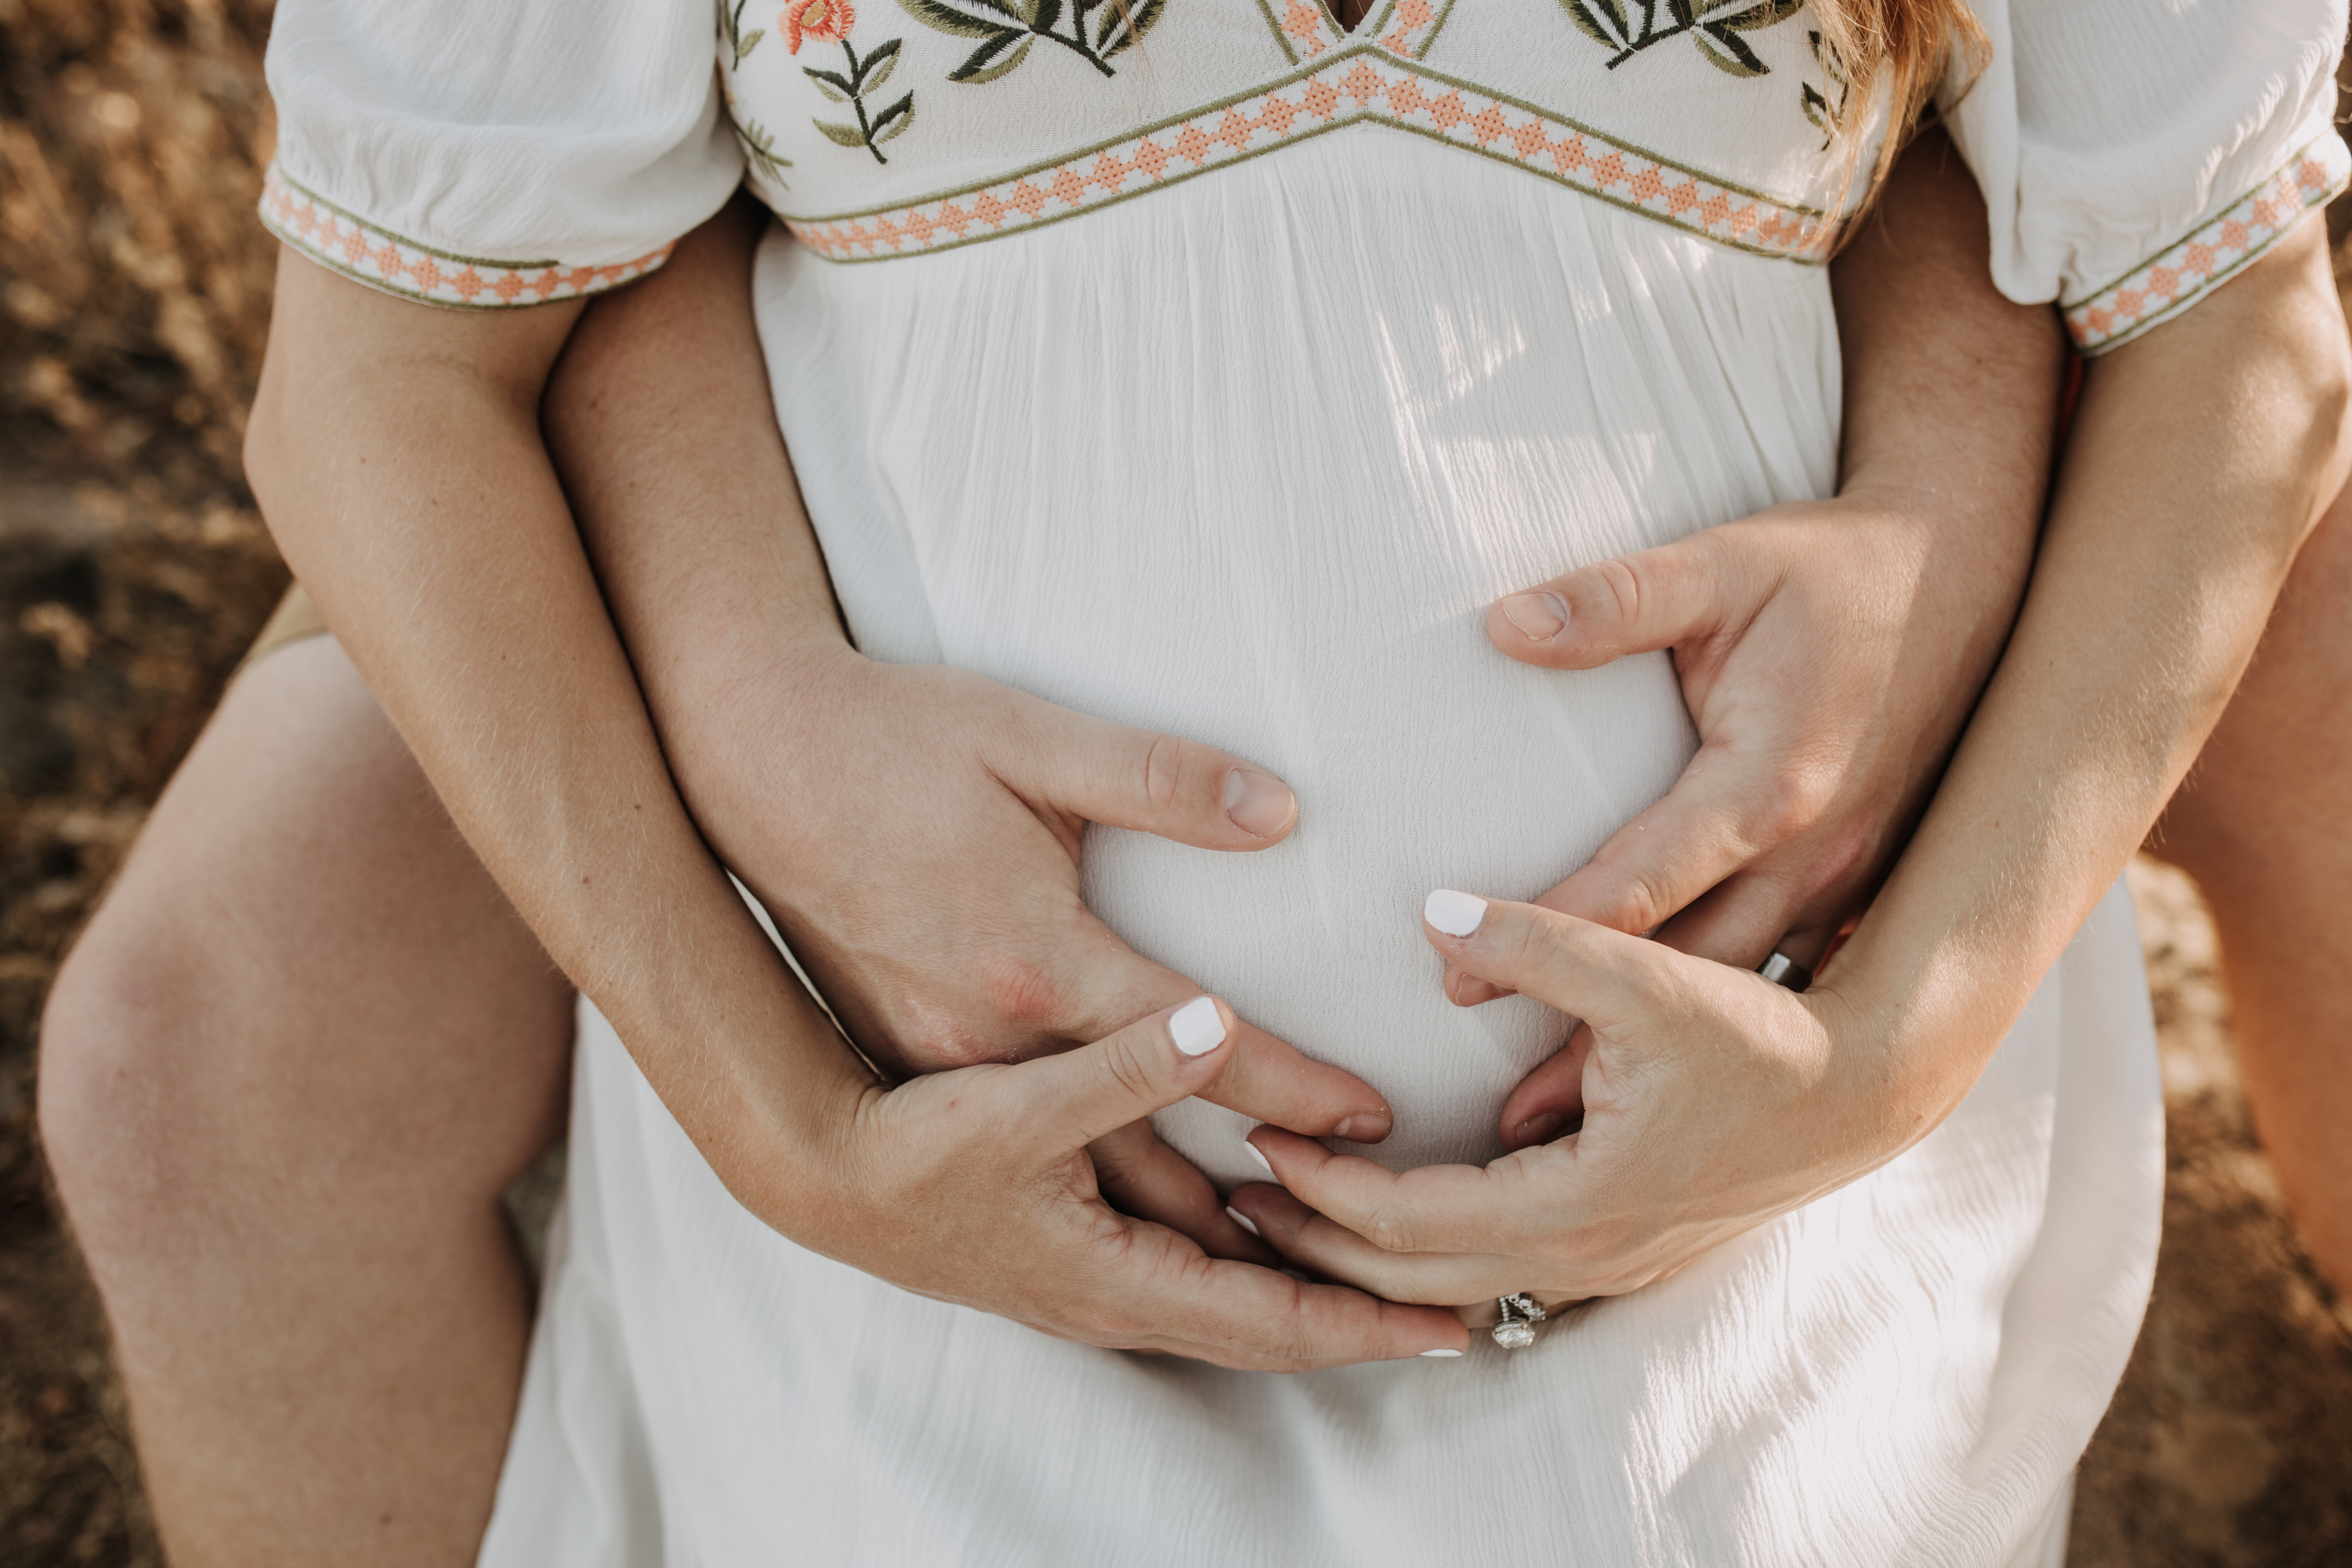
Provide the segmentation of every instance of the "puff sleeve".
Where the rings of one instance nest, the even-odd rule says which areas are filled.
[[[2335,70],[2346,31],[2345,0],[1975,0],[1994,49],[1992,63],[1947,113],[1946,122],[1987,196],[1992,237],[1992,277],[2004,293],[2021,303],[2060,302],[2073,340],[2087,354],[2107,350],[2186,309],[2292,228],[2301,214],[2343,189],[2352,161],[2334,127]]]
[[[560,5],[509,0],[279,0],[267,57],[267,79],[278,107],[279,141],[260,207],[266,226],[312,259],[378,289],[431,303],[476,307],[524,305],[597,292],[657,268],[676,240],[722,205],[741,177],[741,159],[717,89],[715,29],[708,0],[573,0]]]

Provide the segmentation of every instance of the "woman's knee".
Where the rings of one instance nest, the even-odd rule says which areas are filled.
[[[241,678],[158,806],[112,892],[62,967],[43,1023],[40,1121],[61,1195],[94,1260],[112,1245],[161,1246],[260,1220],[279,1229],[365,1219],[425,1226],[453,1204],[484,1203],[559,1130],[570,1027],[569,993],[442,816],[412,762],[331,643],[282,652]]]
[[[2154,854],[2184,868],[2225,901],[2239,890],[2264,904],[2305,884],[2334,889],[2352,852],[2343,824],[2343,803],[2352,796],[2352,727],[2336,717],[2352,711],[2352,490],[2332,508],[2298,556],[2252,666],[2150,841]]]
[[[37,1112],[44,1150],[65,1208],[96,1262],[120,1247],[142,1248],[162,1230],[184,1230],[194,1205],[216,1200],[223,1187],[215,1166],[233,1144],[214,1123],[203,1096],[185,1092],[190,1082],[202,1083],[229,1025],[230,999],[217,976],[189,959],[201,952],[183,911],[150,901],[135,910],[118,904],[103,909],[68,955],[53,986],[41,1023]]]

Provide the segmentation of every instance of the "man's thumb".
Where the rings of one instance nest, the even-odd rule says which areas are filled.
[[[1112,723],[1044,703],[1024,730],[1024,779],[1008,777],[1006,782],[1041,804],[1100,824],[1150,833],[1200,848],[1245,850],[1267,847],[1287,836],[1297,817],[1297,803],[1288,786],[1271,773],[1216,748],[1177,736]]]
[[[1022,1081],[1020,1126],[1032,1139],[1050,1143],[1055,1152],[1074,1150],[1211,1086],[1225,1065],[1236,1025],[1230,1012],[1217,998],[1204,995],[1146,1017],[1090,1046],[1024,1063],[1008,1069]]]
[[[1522,662],[1556,668],[1590,669],[1631,654],[1665,649],[1711,631],[1721,623],[1722,571],[1707,532],[1690,539],[1581,568],[1499,600],[1488,611],[1486,628],[1497,649]]]

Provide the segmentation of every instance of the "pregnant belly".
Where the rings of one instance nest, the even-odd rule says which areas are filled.
[[[1421,934],[1419,909],[1438,886],[1514,899],[1536,897],[1584,862],[1613,831],[1669,789],[1696,743],[1667,658],[1651,654],[1582,673],[1538,669],[1506,659],[1484,635],[1485,608],[1502,593],[1655,539],[1656,516],[1620,489],[1601,497],[1560,480],[1555,464],[1503,464],[1475,495],[1416,486],[1396,442],[1317,428],[1322,448],[1346,448],[1306,486],[1263,448],[1237,443],[1220,463],[1139,428],[1109,444],[1135,465],[1048,476],[990,446],[968,489],[944,489],[932,464],[898,477],[918,577],[941,658],[1081,711],[1208,742],[1277,772],[1298,794],[1301,817],[1287,841],[1258,854],[1218,854],[1124,831],[1091,832],[1081,862],[1087,903],[1137,950],[1223,995],[1250,1022],[1361,1077],[1389,1098],[1398,1121],[1373,1157],[1402,1166],[1496,1156],[1500,1104],[1517,1080],[1564,1040],[1569,1018],[1525,998],[1457,1010],[1441,992],[1442,965]],[[1255,1176],[1241,1141],[1251,1124],[1220,1109],[1189,1103],[1159,1119],[1168,1139],[1221,1183]]]
[[[1387,1096],[1398,1118],[1390,1140],[1361,1151],[1398,1169],[1436,1162],[1483,1162],[1503,1152],[1496,1124],[1503,1099],[1527,1071],[1564,1042],[1570,1018],[1526,997],[1458,1009],[1441,992],[1442,963],[1421,933],[1420,907],[1432,888],[1453,887],[1515,900],[1535,897],[1585,861],[1611,832],[1672,785],[1695,741],[1665,659],[1649,656],[1586,674],[1528,670],[1492,652],[1474,618],[1465,617],[1411,637],[1323,650],[1259,684],[1188,689],[1145,674],[1130,685],[1098,671],[1091,710],[1213,741],[1276,769],[1297,790],[1302,814],[1291,837],[1266,852],[1225,855],[1112,828],[1089,833],[1081,867],[1087,903],[1134,948],[1226,997],[1240,1016],[1367,1080]],[[1240,1142],[1253,1121],[1196,1100],[1155,1118],[1162,1135],[1223,1184],[1256,1177]]]

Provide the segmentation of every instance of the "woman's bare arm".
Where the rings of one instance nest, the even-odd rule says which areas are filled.
[[[2088,380],[2032,582],[2010,646],[1916,837],[1857,932],[1807,995],[1550,910],[1497,902],[1428,933],[1451,963],[1582,1016],[1593,1043],[1581,1060],[1582,1130],[1483,1168],[1428,1167],[1401,1176],[1268,1128],[1252,1134],[1290,1194],[1253,1186],[1235,1195],[1269,1240],[1299,1261],[1399,1300],[1470,1301],[1528,1287],[1571,1297],[1631,1290],[1718,1241],[1851,1181],[1911,1146],[1958,1106],[2051,966],[2138,844],[2197,752],[2246,664],[2297,548],[2345,478],[2352,362],[2316,217],[2189,311],[2097,362]]]
[[[1895,1053],[1908,1041],[1997,1037],[2147,832],[2211,730],[2244,669],[2298,548],[2345,480],[2352,358],[2315,215],[2264,258],[2183,314],[2091,363],[2031,589],[2011,645],[1916,837],[1861,928],[1824,976],[1839,1006]],[[1976,1053],[1964,1051],[1916,1112],[1930,1124],[1975,1079]]]
[[[1118,1216],[1096,1202],[1085,1144],[1169,1101],[1152,1100],[1102,1126],[1104,1108],[1204,1089],[1235,1054],[1229,1045],[1181,1060],[1149,1028],[1069,1056],[882,1092],[788,973],[696,833],[663,765],[653,731],[541,440],[537,416],[544,381],[577,312],[562,305],[497,314],[434,310],[373,292],[289,254],[282,261],[271,342],[248,438],[248,472],[274,533],[477,851],[557,961],[613,1022],[667,1106],[735,1195],[786,1236],[898,1283],[1098,1343],[1146,1345],[1239,1365],[1285,1367],[1381,1359],[1461,1342],[1450,1315],[1387,1306],[1348,1289],[1301,1287],[1270,1269],[1211,1259],[1169,1230]],[[1036,1135],[1025,1148],[985,1110],[1018,1109]]]

